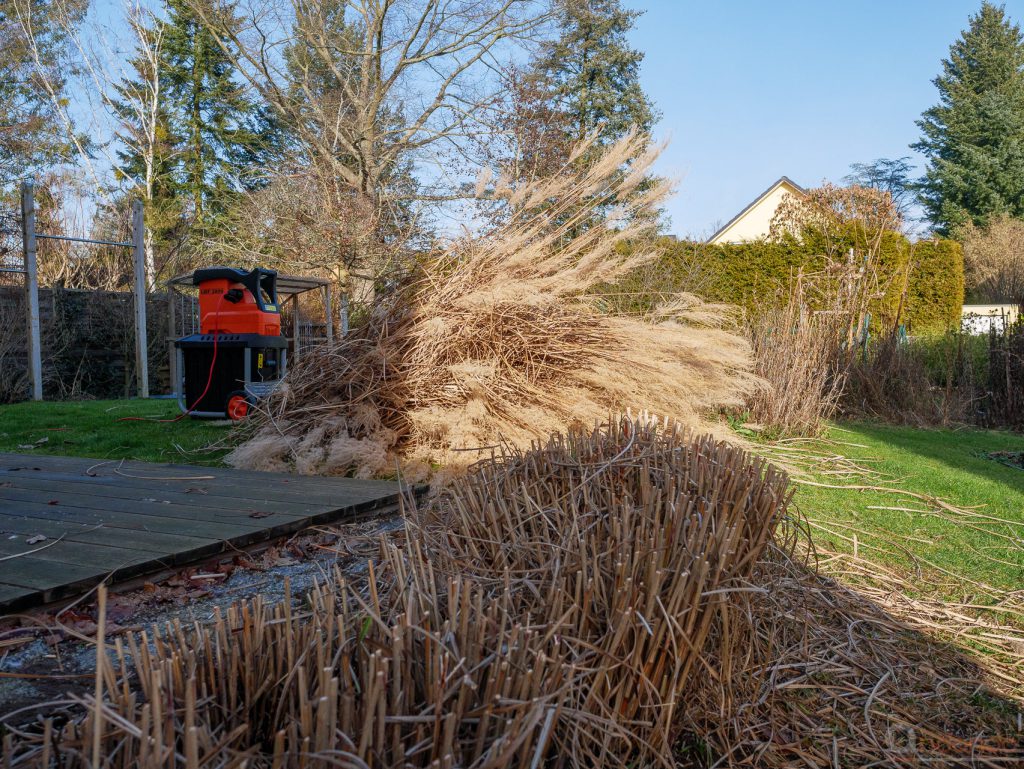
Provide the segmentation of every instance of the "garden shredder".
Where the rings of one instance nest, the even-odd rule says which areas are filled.
[[[264,397],[274,390],[286,373],[287,339],[281,335],[281,319],[277,295],[277,271],[259,268],[249,271],[225,266],[194,270],[191,283],[199,289],[200,332],[175,340],[178,369],[182,378],[178,401],[182,412],[197,417],[229,418],[237,421],[247,416],[258,398]]]

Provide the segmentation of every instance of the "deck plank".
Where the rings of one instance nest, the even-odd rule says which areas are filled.
[[[308,526],[336,521],[377,509],[394,508],[402,493],[398,483],[304,476],[193,466],[0,453],[0,613],[73,597],[105,580],[114,582],[186,564],[296,532]],[[40,534],[48,539],[29,546],[28,540]],[[28,552],[59,539],[39,552]]]

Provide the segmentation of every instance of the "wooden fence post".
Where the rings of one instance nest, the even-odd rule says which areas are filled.
[[[24,182],[21,187],[21,201],[23,232],[23,246],[27,316],[28,364],[32,387],[32,400],[43,401],[42,378],[40,317],[39,303],[34,201],[34,191],[32,182]]]
[[[148,362],[148,338],[146,320],[146,309],[147,287],[145,264],[144,233],[144,217],[142,200],[135,200],[132,206],[132,235],[134,270],[135,308],[135,327],[137,388],[139,397],[149,399]]]

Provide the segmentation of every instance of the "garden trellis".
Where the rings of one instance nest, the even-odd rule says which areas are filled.
[[[36,232],[35,223],[34,184],[25,181],[21,187],[21,208],[23,243],[23,262],[21,267],[10,268],[6,271],[24,274],[27,313],[26,338],[32,394],[32,400],[43,400],[37,248],[37,240],[49,240],[128,248],[132,249],[134,269],[134,311],[136,372],[139,397],[149,398],[146,316],[146,280],[144,254],[144,220],[142,203],[139,199],[132,202],[132,241],[122,242]]]

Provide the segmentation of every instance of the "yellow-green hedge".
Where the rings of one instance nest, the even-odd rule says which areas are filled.
[[[694,263],[704,263],[704,276],[697,290],[708,300],[728,303],[751,309],[775,306],[786,298],[790,279],[803,267],[804,273],[822,270],[826,263],[825,253],[846,254],[851,247],[855,258],[862,258],[869,246],[865,235],[852,229],[843,236],[826,242],[822,234],[809,231],[799,240],[794,238],[781,242],[756,241],[742,244],[708,245],[688,241],[662,240],[663,254],[658,267],[667,291],[675,288],[682,274],[692,275]],[[963,258],[960,243],[948,240],[923,241],[913,244],[896,232],[884,232],[877,252],[876,271],[886,291],[873,308],[875,327],[892,325],[898,317],[912,334],[946,330],[958,324],[964,295]],[[629,277],[622,285],[625,290],[638,289],[640,281]],[[907,293],[901,312],[899,305],[906,275]],[[649,269],[643,285],[650,288]]]
[[[934,240],[914,243],[910,250],[911,269],[905,313],[910,330],[917,333],[934,330],[945,330],[956,327],[960,322],[964,300],[965,286],[963,254],[961,244],[951,240]]]

